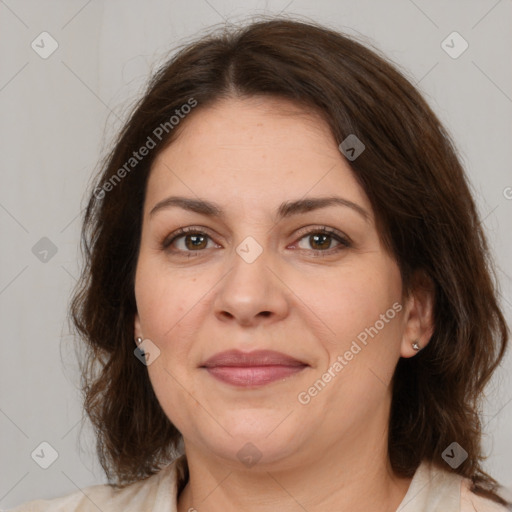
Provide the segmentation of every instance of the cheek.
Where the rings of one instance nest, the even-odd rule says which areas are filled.
[[[135,291],[141,328],[144,337],[150,339],[160,350],[159,356],[155,363],[148,366],[148,372],[158,397],[166,402],[181,402],[184,397],[180,395],[178,382],[186,382],[190,366],[194,361],[191,351],[201,325],[201,301],[207,300],[207,292],[215,284],[207,279],[201,279],[201,275],[182,272],[176,268],[170,271],[161,259],[141,253],[136,276]]]
[[[308,406],[312,415],[319,414],[332,429],[332,435],[336,435],[338,425],[355,425],[371,411],[376,411],[384,404],[389,391],[389,384],[398,360],[401,336],[401,278],[397,267],[392,264],[376,262],[372,265],[357,269],[355,264],[349,271],[340,272],[337,278],[322,281],[323,292],[317,287],[311,287],[302,291],[308,298],[308,304],[328,326],[327,335],[318,337],[329,359],[317,370],[317,374],[311,379],[312,393],[320,391]],[[301,390],[309,394],[308,388]]]
[[[189,360],[188,355],[187,335],[184,331],[184,327],[193,314],[193,306],[204,293],[194,292],[197,278],[185,278],[175,271],[171,276],[162,264],[146,255],[141,254],[138,264],[135,283],[135,292],[140,323],[144,337],[152,341],[160,350],[159,356],[147,368],[152,387],[158,400],[166,414],[179,430],[190,421],[188,414],[197,414],[195,402],[191,404],[189,394],[184,391],[183,384],[187,381],[186,364]],[[187,382],[186,389],[195,394],[193,387]]]
[[[158,259],[147,256],[141,254],[138,264],[135,285],[135,292],[138,311],[144,336],[153,340],[157,343],[162,343],[164,339],[171,335],[176,325],[198,301],[202,295],[201,290],[197,289],[196,277],[181,276],[179,272],[170,273]]]
[[[399,300],[401,291],[401,279],[397,266],[385,260],[382,262],[377,260],[369,264],[362,261],[342,268],[337,272],[331,272],[327,278],[324,274],[315,278],[312,274],[307,279],[296,283],[297,295],[305,298],[304,302],[315,313],[322,330],[326,334],[322,338],[328,342],[329,351],[334,351],[342,349],[360,334],[365,332],[377,322],[380,334],[395,332],[398,322],[391,321],[389,317],[397,317],[392,305]],[[380,317],[392,308],[392,310],[385,318],[385,328],[382,328]]]

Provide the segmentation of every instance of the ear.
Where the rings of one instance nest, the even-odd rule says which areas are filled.
[[[138,313],[136,313],[134,319],[134,337],[135,343],[138,347],[137,341],[137,337],[138,339],[139,337],[143,339],[142,331],[141,327],[140,320]]]
[[[430,340],[434,331],[433,314],[433,310],[435,299],[435,286],[431,278],[423,271],[417,271],[413,277],[412,282],[412,289],[406,301],[404,317],[405,326],[403,333],[400,353],[402,357],[407,358],[412,357],[418,353],[411,345],[416,341],[423,350],[426,347]]]

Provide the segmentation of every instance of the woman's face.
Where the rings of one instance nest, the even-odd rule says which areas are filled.
[[[378,437],[385,439],[391,394],[390,380],[399,357],[413,355],[409,348],[407,305],[402,303],[402,284],[398,267],[380,243],[370,202],[354,177],[326,124],[281,99],[225,99],[190,115],[179,138],[159,154],[153,166],[147,186],[135,289],[138,312],[134,329],[151,353],[147,368],[155,393],[166,415],[184,436],[186,450],[195,449],[238,466],[251,458],[280,467],[301,463],[333,450],[348,453]],[[230,357],[204,368],[205,361],[220,353],[235,350],[245,353],[270,349],[290,358],[244,361]],[[218,211],[197,211],[165,201],[172,196],[213,203]],[[342,199],[324,206],[303,201],[329,197]],[[193,228],[191,233],[175,233],[181,228]],[[301,206],[286,208],[298,201]]]

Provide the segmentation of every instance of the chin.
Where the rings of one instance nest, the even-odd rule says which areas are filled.
[[[296,459],[298,455],[298,448],[295,444],[291,445],[289,439],[278,438],[270,440],[269,437],[262,436],[261,438],[256,437],[234,436],[228,440],[212,445],[210,439],[210,443],[209,449],[234,469],[239,469],[245,465],[246,469],[272,471],[288,469],[296,466]]]
[[[227,431],[222,430],[222,436],[214,440],[211,436],[211,431],[204,434],[203,441],[209,445],[209,449],[224,459],[231,461],[239,468],[241,463],[250,468],[257,463],[260,467],[269,466],[283,468],[293,465],[291,459],[299,455],[307,434],[302,426],[295,424],[296,418],[287,417],[290,412],[272,411],[263,416],[261,410],[248,411],[244,409],[239,411],[239,414],[231,412],[229,419],[225,417],[219,417],[219,422]],[[216,429],[217,434],[220,429]]]

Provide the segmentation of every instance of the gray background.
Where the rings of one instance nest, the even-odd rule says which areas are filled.
[[[236,22],[251,14],[287,12],[301,15],[367,39],[406,71],[408,78],[416,83],[453,136],[469,176],[497,262],[502,304],[510,326],[512,315],[512,187],[511,161],[512,87],[511,53],[512,45],[512,4],[510,0],[442,0],[244,1],[225,0],[151,1],[28,1],[0,0],[1,65],[0,70],[0,126],[1,156],[0,223],[3,241],[0,256],[0,302],[3,357],[0,361],[0,507],[6,508],[37,497],[52,498],[105,480],[94,452],[94,439],[87,424],[80,435],[81,407],[73,343],[66,320],[69,293],[78,273],[79,214],[84,205],[83,195],[87,182],[148,77],[178,44],[196,35],[201,29],[227,20]],[[486,469],[504,485],[512,488],[512,357],[510,353],[487,391],[484,413]],[[454,59],[445,52],[440,43],[455,30],[470,44],[465,53]],[[48,469],[42,469],[30,455],[45,440],[58,452],[58,457]],[[45,30],[58,42],[58,49],[45,60],[31,48],[32,40],[42,46],[40,34]]]

